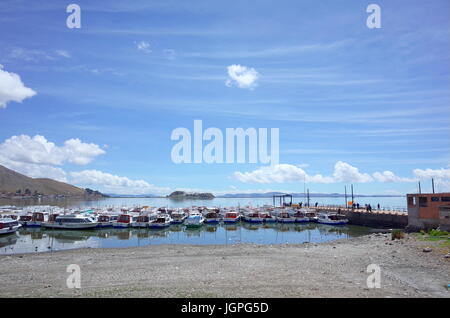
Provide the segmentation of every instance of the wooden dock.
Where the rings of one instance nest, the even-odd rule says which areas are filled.
[[[330,206],[318,206],[316,209],[317,212],[323,211],[324,212],[338,212],[344,215],[348,218],[350,224],[374,227],[381,228],[405,228],[408,224],[408,215],[406,211],[398,210],[381,210],[373,209],[370,213],[365,209],[355,209],[342,207]]]

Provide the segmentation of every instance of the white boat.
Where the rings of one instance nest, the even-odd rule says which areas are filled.
[[[204,218],[203,216],[200,212],[196,211],[192,211],[189,215],[185,220],[185,225],[189,228],[198,227],[202,226],[204,222]]]
[[[174,224],[182,224],[186,218],[187,216],[185,212],[183,211],[173,211],[171,215],[172,220],[171,223]]]
[[[112,227],[114,222],[117,220],[117,215],[114,220],[114,216],[110,215],[102,214],[103,215],[99,215],[97,219],[98,224],[97,227],[99,228]]]
[[[211,212],[207,212],[204,217],[205,219],[205,223],[214,224],[216,224],[220,222],[220,214],[218,212],[214,211],[209,211]]]
[[[34,212],[30,221],[27,222],[26,226],[29,227],[41,227],[42,223],[48,221],[48,214],[43,212]]]
[[[70,214],[68,215],[60,215],[56,217],[54,221],[44,222],[42,223],[42,227],[48,228],[61,229],[92,229],[98,226],[98,222],[94,218],[86,215],[80,214]]]
[[[295,217],[295,222],[298,223],[306,223],[310,221],[310,218],[306,216],[306,214],[302,211],[299,210],[293,214],[293,217]]]
[[[0,218],[0,235],[5,234],[15,233],[21,226],[18,221],[11,218]]]
[[[244,221],[251,223],[262,223],[263,221],[263,219],[258,212],[249,212],[251,213],[247,213],[244,217]]]
[[[277,221],[280,223],[295,223],[296,219],[296,218],[289,213],[287,212],[280,212],[277,217]]]
[[[309,222],[317,222],[318,217],[317,216],[315,212],[311,210],[308,210],[304,211],[305,215],[309,220]]]
[[[240,218],[240,216],[238,212],[234,211],[228,211],[230,212],[226,212],[223,218],[223,222],[226,223],[235,223],[239,222]]]
[[[263,222],[268,223],[272,223],[277,222],[277,219],[268,212],[261,212],[260,215],[261,219],[262,217]]]
[[[336,213],[332,213],[326,214],[328,213],[322,213],[318,215],[317,222],[321,224],[336,225],[344,225],[348,223],[348,219],[344,218],[342,218],[338,215]]]
[[[159,215],[155,220],[151,221],[148,225],[149,228],[154,229],[166,228],[166,227],[170,226],[171,220],[170,216],[167,214],[161,214],[163,215]]]
[[[137,228],[147,228],[150,222],[150,219],[148,215],[141,215],[137,217],[136,222],[132,223],[131,226]]]
[[[23,226],[27,226],[28,222],[30,222],[32,219],[32,215],[28,214],[24,214],[26,215],[20,215],[19,218],[19,224],[21,224]]]
[[[136,221],[137,217],[134,217],[133,215],[126,213],[119,215],[119,216],[116,222],[113,223],[113,227],[116,228],[126,228],[131,227],[131,224]]]

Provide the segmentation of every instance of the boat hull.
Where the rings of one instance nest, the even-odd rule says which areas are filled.
[[[132,224],[128,223],[115,222],[113,225],[114,228],[128,228],[132,226],[130,225]]]
[[[4,235],[14,233],[21,227],[20,223],[19,225],[17,225],[5,228],[0,229],[0,235]]]
[[[149,225],[148,223],[148,228],[153,229],[159,229],[166,228],[170,226],[170,223],[150,223]]]
[[[217,224],[221,221],[220,220],[219,218],[208,218],[210,219],[205,219],[205,221],[203,222],[210,224]]]
[[[296,219],[294,218],[277,218],[277,221],[280,223],[295,223],[296,221]]]
[[[111,227],[113,226],[113,222],[100,222],[97,224],[97,228],[106,228]]]
[[[344,225],[348,224],[348,220],[341,220],[337,221],[327,220],[319,220],[316,222],[320,224],[331,225]]]
[[[223,221],[225,223],[231,224],[239,222],[239,219],[237,218],[224,218]]]
[[[78,230],[91,229],[93,229],[97,227],[98,223],[65,223],[67,224],[59,223],[44,223],[43,222],[42,227],[46,228],[57,229]]]

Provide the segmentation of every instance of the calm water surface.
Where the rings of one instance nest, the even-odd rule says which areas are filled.
[[[214,244],[219,245],[244,243],[267,244],[300,244],[306,242],[319,243],[339,239],[361,236],[369,233],[371,228],[351,225],[343,226],[333,226],[314,223],[298,224],[256,224],[241,223],[234,225],[204,225],[198,229],[187,229],[182,225],[172,225],[168,228],[159,230],[145,229],[117,229],[113,228],[86,230],[61,230],[34,228],[23,228],[14,234],[0,236],[0,254],[30,253],[54,251],[77,248],[117,248],[164,244],[191,244],[195,245]]]
[[[118,207],[125,206],[129,207],[138,206],[169,207],[174,208],[196,206],[206,206],[227,207],[232,206],[237,207],[238,205],[243,206],[249,205],[254,207],[273,204],[272,198],[215,198],[211,200],[176,200],[164,198],[103,198],[105,199],[92,200],[62,199],[58,200],[40,199],[24,199],[20,200],[0,199],[0,206],[5,205],[14,205],[18,206],[35,205],[56,205],[61,207],[76,208],[99,207]],[[360,198],[355,198],[355,202],[359,203],[363,206],[370,203],[375,208],[379,203],[381,207],[392,208],[406,208],[406,197],[362,197]],[[345,199],[333,197],[320,197],[310,199],[310,204],[313,205],[317,202],[321,205],[345,205]],[[301,197],[294,197],[292,202],[297,203],[301,202],[305,203],[305,199]]]

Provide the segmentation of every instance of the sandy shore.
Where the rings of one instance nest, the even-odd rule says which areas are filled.
[[[390,235],[374,234],[369,236],[320,244],[284,245],[272,245],[194,246],[176,245],[150,246],[120,249],[87,249],[35,254],[0,256],[0,297],[106,297],[110,296],[129,297],[450,297],[450,292],[446,287],[450,282],[450,259],[444,257],[446,250],[433,243],[420,241],[412,237],[391,242]],[[67,289],[66,284],[67,274],[66,269],[69,264],[78,264],[81,268],[81,289]],[[381,289],[367,289],[366,280],[369,275],[366,271],[367,266],[372,263],[381,266]],[[422,252],[425,246],[431,246],[434,251],[427,253]]]

